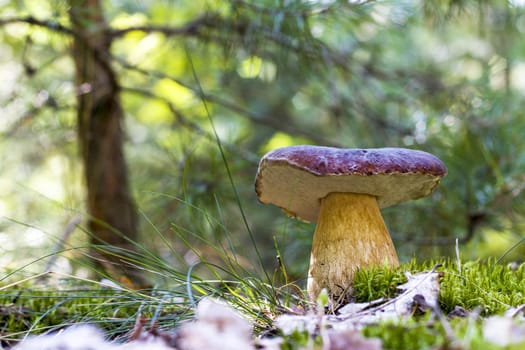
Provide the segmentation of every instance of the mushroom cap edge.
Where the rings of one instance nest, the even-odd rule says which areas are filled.
[[[291,215],[306,221],[316,221],[320,205],[320,200],[331,192],[344,192],[361,193],[376,196],[380,208],[391,206],[402,202],[427,196],[432,192],[447,171],[443,162],[433,155],[423,151],[401,148],[348,149],[318,146],[301,145],[281,148],[269,152],[261,158],[255,182],[255,189],[259,200],[263,203],[276,205]]]

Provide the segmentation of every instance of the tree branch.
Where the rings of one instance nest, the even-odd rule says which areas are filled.
[[[197,35],[202,27],[207,27],[212,26],[213,22],[219,20],[218,15],[211,13],[206,13],[193,20],[179,27],[149,25],[141,26],[137,26],[120,29],[112,29],[109,34],[112,39],[120,38],[133,31],[140,31],[146,33],[160,33],[167,36],[184,35]]]
[[[58,32],[63,34],[74,35],[74,33],[71,28],[69,28],[57,22],[45,20],[40,20],[35,18],[31,16],[25,17],[15,17],[0,19],[0,26],[3,26],[16,23],[25,23],[31,25],[42,27],[48,29],[52,31]]]
[[[342,146],[331,140],[323,137],[313,132],[307,131],[290,124],[284,124],[278,120],[273,119],[253,112],[233,102],[212,94],[206,93],[204,95],[196,88],[180,80],[158,71],[146,70],[139,68],[115,57],[113,59],[126,69],[133,70],[149,77],[154,76],[160,79],[168,79],[180,85],[194,93],[198,97],[226,108],[242,116],[247,118],[254,123],[257,124],[272,128],[274,130],[282,131],[292,135],[305,137],[317,143],[332,146]]]
[[[216,138],[208,132],[201,128],[197,123],[193,122],[184,116],[182,112],[177,109],[170,101],[147,90],[131,87],[121,87],[121,91],[140,95],[150,99],[158,100],[165,104],[179,124],[198,135],[202,136],[213,143],[216,143]],[[259,156],[252,152],[248,152],[238,148],[239,147],[223,141],[222,142],[230,152],[240,154],[245,159],[254,165],[258,164],[259,160]]]

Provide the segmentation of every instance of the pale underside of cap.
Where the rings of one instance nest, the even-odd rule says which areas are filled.
[[[271,151],[261,159],[255,185],[259,200],[263,203],[273,204],[283,209],[291,215],[306,221],[317,222],[321,199],[333,192],[345,193],[346,192],[368,194],[376,197],[380,208],[391,206],[406,201],[429,195],[447,171],[445,166],[437,157],[425,152],[400,148],[358,149],[344,149],[316,146],[292,146]]]

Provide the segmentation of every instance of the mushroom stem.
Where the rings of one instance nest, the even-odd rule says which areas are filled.
[[[382,217],[375,197],[370,195],[351,193],[331,193],[322,199],[316,228],[313,239],[307,290],[311,300],[315,300],[322,288],[327,288],[329,294],[333,300],[337,298],[345,298],[347,293],[351,292],[350,288],[354,273],[359,268],[373,266],[387,265],[395,267],[399,265],[398,258],[394,246]]]

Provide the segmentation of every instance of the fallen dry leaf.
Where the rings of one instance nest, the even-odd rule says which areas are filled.
[[[15,350],[56,350],[60,349],[69,350],[108,350],[117,348],[111,344],[108,344],[104,339],[102,332],[98,329],[92,326],[87,326],[74,326],[64,330],[51,334],[40,336],[30,337],[13,348]]]
[[[212,350],[249,350],[254,349],[252,338],[252,325],[230,306],[220,301],[209,298],[205,298],[199,304],[196,311],[196,321],[188,323],[180,327],[177,333],[177,348],[181,350],[199,350],[203,349]]]
[[[519,322],[515,319],[507,316],[493,316],[484,320],[483,325],[483,335],[484,339],[494,344],[504,347],[513,344],[517,344],[525,341],[525,323]]]
[[[350,331],[346,331],[332,332],[327,332],[326,336],[323,339],[323,350],[382,350],[382,340],[375,338],[366,338],[361,335],[359,331]]]
[[[413,275],[407,272],[407,282],[397,287],[404,292],[395,298],[386,301],[381,299],[366,303],[352,303],[342,307],[337,315],[325,315],[321,317],[314,313],[303,315],[281,315],[276,318],[274,324],[286,336],[296,331],[314,335],[321,328],[331,329],[337,332],[360,330],[367,325],[389,320],[399,320],[412,316],[415,309],[425,311],[429,309],[434,311],[438,310],[439,282],[441,274],[434,269],[432,271],[424,272]]]
[[[415,307],[422,309],[429,308],[433,309],[438,307],[439,286],[440,273],[433,270],[432,271],[419,273],[413,275],[407,272],[405,274],[407,277],[408,281],[397,288],[403,291],[400,295],[390,300],[376,306],[359,309],[350,304],[341,308],[337,316],[328,316],[329,323],[345,322],[353,324],[353,328],[363,325],[388,320],[400,319],[406,317],[412,316]],[[377,301],[370,304],[375,305]]]

